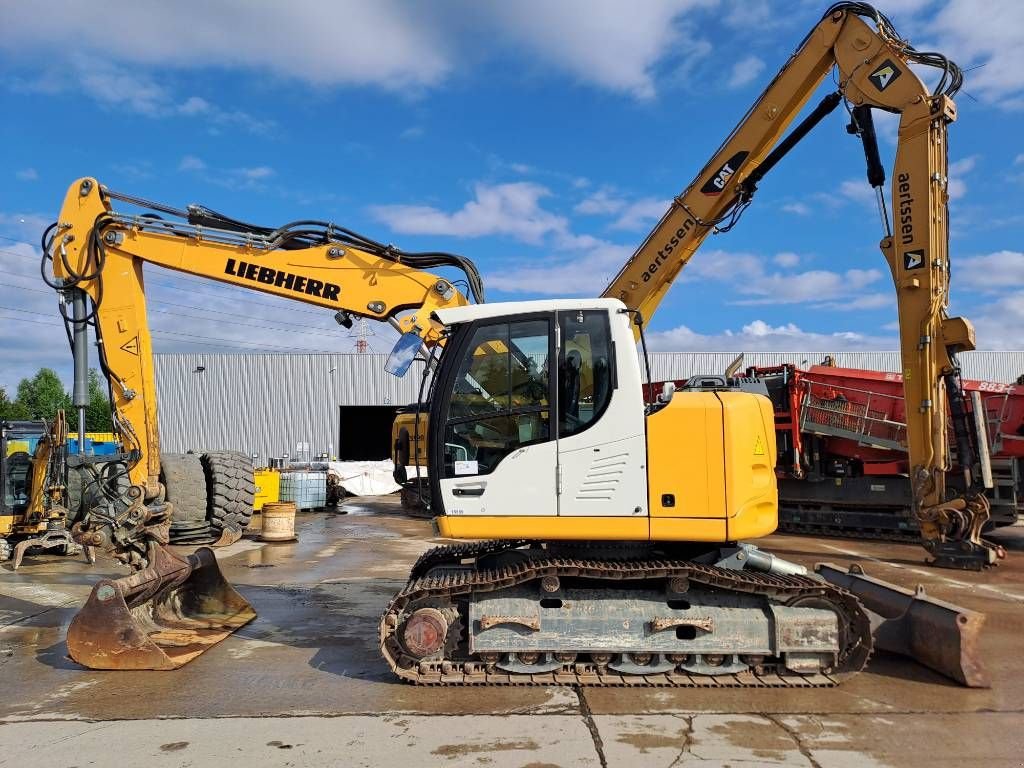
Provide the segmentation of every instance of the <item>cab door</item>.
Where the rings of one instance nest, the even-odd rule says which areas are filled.
[[[444,362],[438,374],[431,416],[435,498],[441,501],[444,513],[451,516],[554,516],[558,515],[557,446],[551,425],[551,405],[555,391],[550,360],[554,359],[553,313],[545,313],[483,320],[462,329],[448,342],[454,346],[444,353],[456,356]]]
[[[557,311],[558,365],[556,400],[559,476],[559,515],[566,517],[616,517],[647,518],[646,453],[643,404],[632,335],[626,315],[610,315],[606,310],[574,309]],[[617,330],[622,341],[616,346],[613,338]]]

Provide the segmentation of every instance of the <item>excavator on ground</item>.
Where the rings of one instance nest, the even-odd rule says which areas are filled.
[[[66,556],[84,552],[82,547],[73,541],[68,525],[74,500],[81,500],[80,488],[68,488],[68,482],[77,480],[77,474],[67,472],[68,431],[64,410],[59,410],[52,420],[26,420],[0,421],[0,486],[4,490],[0,500],[0,561],[13,560],[13,569],[17,570],[26,552],[31,548],[57,550]],[[88,562],[94,562],[91,549],[83,548]]]
[[[828,10],[692,185],[684,191],[600,298],[484,303],[482,280],[471,261],[447,253],[406,253],[329,222],[305,220],[274,227],[254,226],[196,205],[182,210],[112,191],[88,177],[70,185],[57,222],[43,235],[44,269],[73,310],[68,320],[77,367],[87,350],[81,330],[93,326],[103,374],[111,384],[115,428],[124,436],[125,451],[105,474],[101,494],[72,525],[76,540],[110,554],[132,569],[127,577],[100,580],[68,630],[68,651],[77,662],[98,669],[170,669],[179,667],[256,616],[253,607],[225,581],[209,548],[181,557],[164,547],[175,506],[160,479],[152,353],[142,267],[151,264],[332,309],[343,325],[354,316],[387,321],[401,332],[387,370],[403,375],[417,358],[424,361],[424,429],[431,512],[438,535],[463,542],[430,550],[413,566],[408,582],[385,608],[376,634],[382,656],[399,679],[423,684],[539,684],[723,686],[832,686],[861,671],[875,647],[902,652],[967,685],[986,684],[976,646],[983,616],[852,572],[821,565],[815,574],[744,542],[775,531],[778,515],[774,421],[770,400],[724,378],[658,395],[645,386],[643,325],[705,236],[734,226],[765,173],[832,108],[846,103],[875,175],[880,169],[869,116],[873,107],[901,116],[893,195],[899,203],[897,229],[881,242],[897,287],[907,399],[920,409],[908,432],[918,510],[927,547],[938,565],[979,568],[996,562],[998,551],[979,536],[986,508],[971,490],[951,497],[943,487],[946,397],[956,424],[964,421],[955,352],[974,346],[969,322],[946,316],[949,270],[946,236],[946,125],[954,119],[960,69],[939,54],[919,52],[898,36],[887,18],[863,3],[839,3]],[[812,93],[833,68],[838,89],[783,139],[783,133]],[[939,84],[929,92],[909,64],[939,68]],[[970,429],[960,423],[961,465],[970,466]],[[459,270],[461,280],[433,274],[438,268]],[[121,204],[143,208],[143,214],[117,211]]]

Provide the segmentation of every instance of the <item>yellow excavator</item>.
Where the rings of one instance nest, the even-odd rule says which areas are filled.
[[[64,410],[59,410],[52,420],[28,420],[0,421],[0,487],[3,491],[0,501],[0,563],[10,559],[14,570],[18,569],[26,552],[32,548],[48,550],[55,549],[66,555],[79,553],[84,549],[72,540],[67,521],[75,516],[70,510],[81,501],[81,488],[68,486],[68,481],[77,482],[78,475],[67,471],[68,430]],[[91,549],[85,548],[84,552],[88,562],[93,562]]]
[[[76,661],[92,668],[177,668],[254,617],[255,611],[224,579],[209,548],[181,558],[164,548],[174,507],[160,478],[153,365],[141,268],[148,263],[329,308],[343,324],[356,315],[389,322],[402,332],[387,366],[402,375],[416,358],[425,359],[425,449],[432,513],[439,535],[467,542],[430,550],[414,565],[407,584],[386,606],[378,631],[381,654],[398,678],[416,683],[746,685],[833,685],[862,670],[874,646],[905,652],[967,685],[985,684],[975,645],[983,617],[865,577],[825,567],[816,575],[741,541],[769,535],[777,524],[774,424],[769,400],[724,379],[658,395],[647,391],[635,342],[674,278],[709,232],[729,230],[749,204],[759,179],[830,109],[844,102],[867,151],[870,173],[881,171],[870,123],[871,107],[901,114],[894,184],[899,229],[881,243],[897,284],[907,399],[921,409],[909,429],[917,495],[927,546],[938,563],[966,568],[994,563],[999,552],[979,536],[985,513],[976,482],[959,498],[941,488],[948,458],[945,400],[949,392],[962,465],[973,468],[968,411],[958,399],[957,351],[974,346],[968,321],[947,317],[946,132],[961,71],[939,54],[918,52],[896,34],[887,18],[862,3],[840,3],[830,8],[698,178],[677,200],[601,298],[484,304],[480,275],[469,260],[444,253],[406,253],[325,221],[297,221],[276,228],[253,226],[194,205],[184,211],[117,193],[86,177],[70,186],[58,220],[44,235],[44,258],[68,303],[76,364],[86,348],[76,331],[94,326],[102,371],[111,385],[115,426],[126,445],[98,500],[74,523],[75,540],[111,554],[133,570],[127,578],[100,580],[68,631],[68,650]],[[839,89],[788,135],[781,136],[815,88],[834,67]],[[939,67],[944,75],[930,93],[909,64]],[[457,268],[474,303],[449,279],[427,271]],[[118,212],[117,203],[140,207],[145,213]]]

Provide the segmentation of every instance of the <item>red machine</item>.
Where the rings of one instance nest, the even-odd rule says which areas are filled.
[[[778,445],[777,474],[780,480],[780,529],[890,538],[916,537],[917,526],[911,512],[902,375],[819,364],[804,372],[792,364],[772,367],[747,369],[744,377],[764,384],[774,405]],[[1015,523],[1024,500],[1022,461],[1024,457],[1024,386],[994,382],[964,380],[970,407],[984,409],[992,477],[988,492],[992,505],[991,525],[1000,526]],[[949,484],[955,488],[962,484],[956,467],[949,471]]]
[[[780,484],[779,530],[838,536],[918,540],[918,524],[913,514],[907,450],[902,374],[836,367],[827,361],[804,371],[791,364],[768,367],[748,367],[738,380],[744,388],[765,394],[773,401],[778,449],[776,472]],[[986,414],[987,435],[977,443],[987,445],[991,478],[986,491],[991,504],[990,528],[1014,524],[1024,509],[1024,384],[963,380],[969,409],[982,408]],[[964,489],[964,476],[956,465],[946,473],[950,492]],[[691,386],[707,377],[674,382],[675,387]]]

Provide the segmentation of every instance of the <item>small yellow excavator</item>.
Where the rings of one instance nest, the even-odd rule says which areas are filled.
[[[734,382],[708,377],[689,389],[652,394],[644,384],[643,325],[706,234],[735,225],[765,173],[832,108],[846,102],[881,196],[870,108],[894,111],[902,117],[893,186],[900,208],[898,230],[881,241],[896,284],[908,402],[919,404],[917,421],[909,427],[918,505],[928,549],[939,564],[981,568],[1000,554],[979,536],[986,512],[974,482],[962,497],[945,492],[947,392],[963,465],[973,468],[970,414],[958,399],[957,351],[974,346],[969,322],[947,317],[946,132],[961,71],[944,56],[919,52],[897,35],[886,17],[861,2],[831,7],[698,178],[682,193],[601,298],[484,304],[481,278],[471,261],[445,253],[406,253],[328,222],[303,220],[276,227],[253,226],[196,205],[182,210],[116,192],[87,177],[70,185],[57,222],[44,234],[44,261],[52,263],[53,283],[70,304],[76,366],[87,349],[79,330],[94,325],[101,370],[111,385],[114,423],[125,447],[100,495],[73,526],[75,540],[109,552],[134,571],[127,577],[100,581],[68,630],[68,651],[77,662],[100,669],[177,668],[254,617],[254,609],[226,583],[209,548],[181,558],[164,548],[174,507],[160,478],[153,365],[142,270],[147,263],[328,308],[343,325],[356,316],[390,322],[402,333],[387,367],[403,375],[417,357],[425,361],[423,430],[432,515],[439,535],[467,542],[430,550],[415,564],[406,585],[387,605],[376,633],[382,656],[398,678],[416,683],[477,684],[835,685],[862,670],[874,646],[904,652],[969,686],[986,683],[975,647],[983,616],[827,566],[815,574],[744,542],[771,534],[778,519],[773,413],[769,399]],[[839,89],[783,139],[783,133],[812,92],[833,68]],[[943,75],[929,92],[909,64],[938,67]],[[459,270],[474,304],[449,279],[429,272],[440,267]]]
[[[75,482],[79,476],[67,472],[67,427],[64,411],[58,411],[53,420],[0,421],[0,486],[4,490],[0,502],[0,562],[11,559],[14,571],[18,569],[26,552],[33,548],[48,550],[55,549],[66,555],[77,554],[84,549],[71,538],[69,523],[81,502],[81,487],[68,487],[68,481]],[[93,562],[92,550],[86,547],[83,551],[88,562]]]

